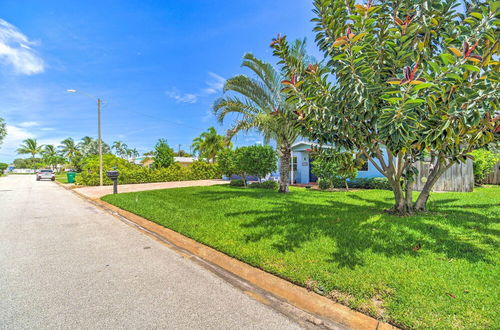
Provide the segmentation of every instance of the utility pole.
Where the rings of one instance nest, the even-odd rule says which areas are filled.
[[[103,169],[102,150],[102,146],[101,125],[101,102],[100,98],[97,99],[98,117],[98,138],[99,158],[99,168],[100,186],[103,186]]]

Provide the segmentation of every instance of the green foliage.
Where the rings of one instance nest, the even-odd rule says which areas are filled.
[[[99,154],[99,143],[98,139],[94,139],[88,136],[84,136],[81,140],[77,145],[78,149],[81,154],[82,159],[84,159]],[[108,144],[103,141],[102,140],[101,146],[103,155],[104,154],[111,154],[111,149]]]
[[[495,138],[494,133],[500,122],[494,119],[499,108],[498,94],[500,77],[498,62],[500,33],[498,27],[499,6],[493,1],[467,1],[467,10],[463,12],[460,0],[434,1],[370,1],[364,6],[352,0],[314,0],[316,42],[325,56],[326,68],[308,64],[294,57],[285,36],[273,40],[274,54],[280,58],[280,63],[288,79],[282,82],[288,95],[288,100],[301,108],[295,112],[297,125],[301,128],[301,135],[322,144],[330,144],[354,152],[361,152],[375,163],[381,173],[389,179],[395,194],[395,211],[403,213],[424,209],[434,182],[453,164],[464,160],[470,152],[491,143]],[[414,206],[411,200],[410,184],[413,179],[413,163],[430,155],[433,159],[433,167],[425,186]],[[389,161],[383,156],[389,154]]]
[[[349,186],[353,188],[364,189],[374,189],[391,190],[392,188],[387,178],[383,177],[376,177],[372,178],[357,178],[350,180],[349,181]]]
[[[299,131],[296,127],[293,112],[297,108],[287,100],[286,96],[282,91],[281,82],[284,78],[281,73],[274,68],[272,64],[263,61],[249,53],[244,55],[242,66],[250,70],[254,76],[238,75],[227,80],[224,86],[225,95],[217,100],[213,106],[215,115],[221,124],[229,113],[237,117],[227,135],[231,138],[241,131],[247,131],[251,129],[258,129],[263,136],[266,143],[271,140],[276,141],[277,149],[281,158],[280,164],[286,164],[284,158],[290,158],[291,146],[299,135]],[[305,41],[297,40],[293,45],[293,53],[297,58],[309,59],[305,51]],[[286,166],[280,170],[281,192],[287,192],[290,178],[289,170]]]
[[[494,171],[494,167],[500,159],[500,155],[496,154],[491,151],[483,149],[479,149],[472,152],[471,154],[474,158],[473,159],[473,168],[474,178],[476,183],[481,184],[488,175]]]
[[[357,165],[359,165],[351,152],[339,152],[329,149],[324,149],[319,153],[314,161],[312,171],[323,183],[321,185],[327,189],[331,187],[338,188],[343,187],[347,187],[347,180],[356,178],[358,173]]]
[[[36,139],[29,138],[24,140],[20,147],[17,149],[17,153],[20,154],[30,154],[33,159],[34,159],[36,155],[41,154],[41,153],[43,149],[43,145],[39,145]]]
[[[217,179],[221,179],[222,173],[219,164],[215,163],[208,163],[201,161],[194,161],[188,168],[190,172],[188,175],[189,180]]]
[[[217,154],[224,149],[232,146],[230,140],[223,136],[218,134],[214,127],[209,127],[207,131],[202,133],[200,136],[194,139],[192,144],[193,152],[198,153],[199,159],[205,159],[208,161],[215,162]]]
[[[217,162],[220,168],[222,173],[227,176],[230,177],[235,174],[239,173],[237,164],[236,159],[236,153],[233,149],[226,148],[218,153],[217,158]]]
[[[277,190],[279,186],[279,185],[276,181],[268,180],[269,181],[259,182],[254,182],[252,183],[247,187],[252,188],[257,188],[264,189]]]
[[[235,152],[236,167],[239,174],[244,178],[248,175],[256,176],[262,178],[271,173],[277,170],[277,155],[273,148],[269,146],[261,146],[257,145],[255,146],[239,147]]]
[[[370,190],[329,193],[292,187],[287,195],[264,189],[247,189],[218,185],[209,187],[194,187],[103,196],[105,201],[144,217],[245,262],[336,300],[343,304],[405,329],[495,329],[500,323],[498,308],[498,275],[500,260],[498,225],[500,187],[477,188],[473,193],[436,193],[429,204],[431,212],[403,218],[379,210],[391,207],[392,191]]]
[[[0,145],[2,144],[3,140],[7,134],[6,125],[6,124],[3,118],[0,118]]]
[[[7,169],[9,165],[6,163],[1,163],[0,161],[0,174],[1,174]]]
[[[22,158],[18,158],[13,161],[15,168],[20,169],[31,169],[38,168],[37,164],[39,164],[41,160],[42,159],[36,158],[25,158],[27,159]]]
[[[182,167],[175,163],[166,168],[151,169],[133,164],[117,156],[108,154],[103,156],[103,168],[104,172],[116,169],[119,173],[118,184],[135,184],[140,183],[163,182],[211,179],[220,178],[221,174],[220,170],[217,164],[209,164],[201,161],[195,162],[190,167]],[[98,156],[94,156],[87,161],[79,176],[77,176],[77,184],[94,186],[99,184],[99,160]],[[109,185],[113,182],[104,175],[104,184]]]
[[[245,186],[245,183],[243,179],[235,179],[230,181],[230,186],[242,187]]]
[[[88,186],[99,185],[99,155],[94,155],[84,160],[85,165],[82,167],[82,171],[78,177],[76,178],[77,184],[90,185]],[[106,154],[102,156],[103,164],[103,178],[104,184],[112,184],[112,181],[106,176],[106,172],[109,171],[115,170],[115,169],[121,173],[124,173],[131,170],[135,168],[139,168],[138,166],[134,165],[123,159],[111,154]]]
[[[155,146],[154,151],[154,161],[152,167],[156,169],[170,167],[174,162],[174,158],[173,149],[169,147],[168,142],[164,139],[159,139]]]
[[[80,165],[82,164],[80,164],[82,160],[82,154],[74,140],[72,138],[68,138],[62,141],[61,140],[61,145],[59,146],[58,147],[61,153],[67,160],[71,167],[81,170]]]

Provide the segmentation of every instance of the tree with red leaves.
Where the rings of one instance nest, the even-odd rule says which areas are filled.
[[[286,36],[281,36],[273,42],[274,53],[290,79],[284,82],[283,88],[288,94],[288,101],[296,103],[295,116],[302,135],[323,144],[334,144],[347,150],[363,154],[390,182],[394,193],[395,203],[392,211],[399,214],[409,214],[426,209],[427,201],[434,185],[441,175],[455,163],[466,161],[472,151],[498,141],[498,119],[500,77],[497,59],[499,55],[499,1],[465,1],[465,12],[459,0],[418,1],[413,0],[369,1],[365,4],[356,4],[354,0],[315,0],[315,28],[317,45],[324,52],[327,65],[316,69],[291,57]],[[431,170],[423,189],[414,201],[412,189],[417,172],[416,161],[427,161]]]

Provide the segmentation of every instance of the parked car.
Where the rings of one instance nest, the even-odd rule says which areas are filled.
[[[44,169],[37,171],[36,178],[37,181],[39,181],[42,179],[50,179],[51,181],[55,181],[55,174],[53,170],[49,169]]]

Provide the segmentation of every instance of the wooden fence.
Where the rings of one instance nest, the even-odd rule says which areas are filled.
[[[489,184],[499,185],[500,183],[500,161],[498,161],[495,166],[493,172],[487,176],[484,182],[484,183]]]
[[[433,191],[443,191],[466,192],[472,192],[474,187],[473,164],[472,159],[467,159],[466,163],[461,163],[455,164],[451,167],[441,176],[433,187]],[[430,162],[421,161],[415,164],[419,172],[417,179],[414,185],[414,190],[418,191],[422,190],[429,175]]]

